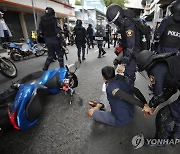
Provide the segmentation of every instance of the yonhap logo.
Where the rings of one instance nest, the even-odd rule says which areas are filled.
[[[176,145],[180,143],[180,139],[154,139],[156,138],[149,139],[145,139],[143,135],[144,134],[140,134],[135,136],[132,138],[132,144],[134,148],[134,149],[138,149],[142,147],[143,147],[144,143],[145,145],[154,146],[158,146],[156,147],[160,146],[171,145]]]
[[[143,134],[139,134],[139,135],[134,136],[132,140],[132,144],[134,148],[134,149],[138,149],[142,147],[144,144],[144,138]]]

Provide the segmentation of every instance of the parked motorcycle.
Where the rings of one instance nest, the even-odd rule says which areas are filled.
[[[29,38],[28,40],[27,38],[26,43],[28,47],[28,49],[23,48],[23,43],[7,42],[3,44],[3,47],[7,49],[9,49],[8,52],[9,56],[10,54],[11,59],[15,61],[19,61],[22,57],[23,59],[28,57],[34,55],[37,57],[44,55],[47,49],[42,47],[42,49],[39,48],[37,44],[33,44]]]
[[[41,71],[33,73],[27,76],[15,83],[13,83],[11,87],[18,90],[14,98],[14,102],[9,105],[3,107],[7,110],[6,115],[6,117],[4,112],[4,121],[3,123],[0,119],[0,128],[2,130],[8,128],[6,127],[12,126],[17,130],[26,130],[36,125],[38,121],[42,111],[43,111],[44,103],[46,101],[46,97],[50,94],[56,94],[60,92],[61,90],[65,91],[65,93],[70,95],[70,105],[72,102],[72,97],[74,93],[74,88],[78,86],[78,80],[76,74],[75,76],[75,72],[79,66],[79,62],[75,62],[75,71],[73,72],[72,73],[66,65],[64,68],[61,68],[49,70],[45,72]],[[1,120],[2,118],[0,117]]]
[[[17,75],[17,69],[13,62],[12,62],[8,59],[4,57],[1,57],[0,55],[0,73],[6,77],[9,78],[15,78]]]

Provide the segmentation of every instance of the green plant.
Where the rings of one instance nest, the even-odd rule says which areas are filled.
[[[82,5],[82,4],[81,0],[76,0],[75,3],[75,5]]]

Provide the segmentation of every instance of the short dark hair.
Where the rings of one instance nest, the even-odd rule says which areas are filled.
[[[115,69],[111,66],[106,66],[102,68],[101,73],[102,71],[102,77],[103,75],[104,79],[109,80],[115,77]]]

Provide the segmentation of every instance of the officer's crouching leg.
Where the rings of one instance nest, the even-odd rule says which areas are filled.
[[[180,118],[176,119],[175,118],[175,122],[173,132],[172,138],[176,139],[180,139]]]
[[[64,59],[63,54],[61,55],[59,55],[58,58],[59,65],[60,67],[64,67]]]
[[[169,105],[166,106],[159,110],[159,111],[156,117],[156,131],[155,138],[166,139],[170,137],[172,133],[171,128],[171,123],[174,119],[171,113],[171,111]]]

